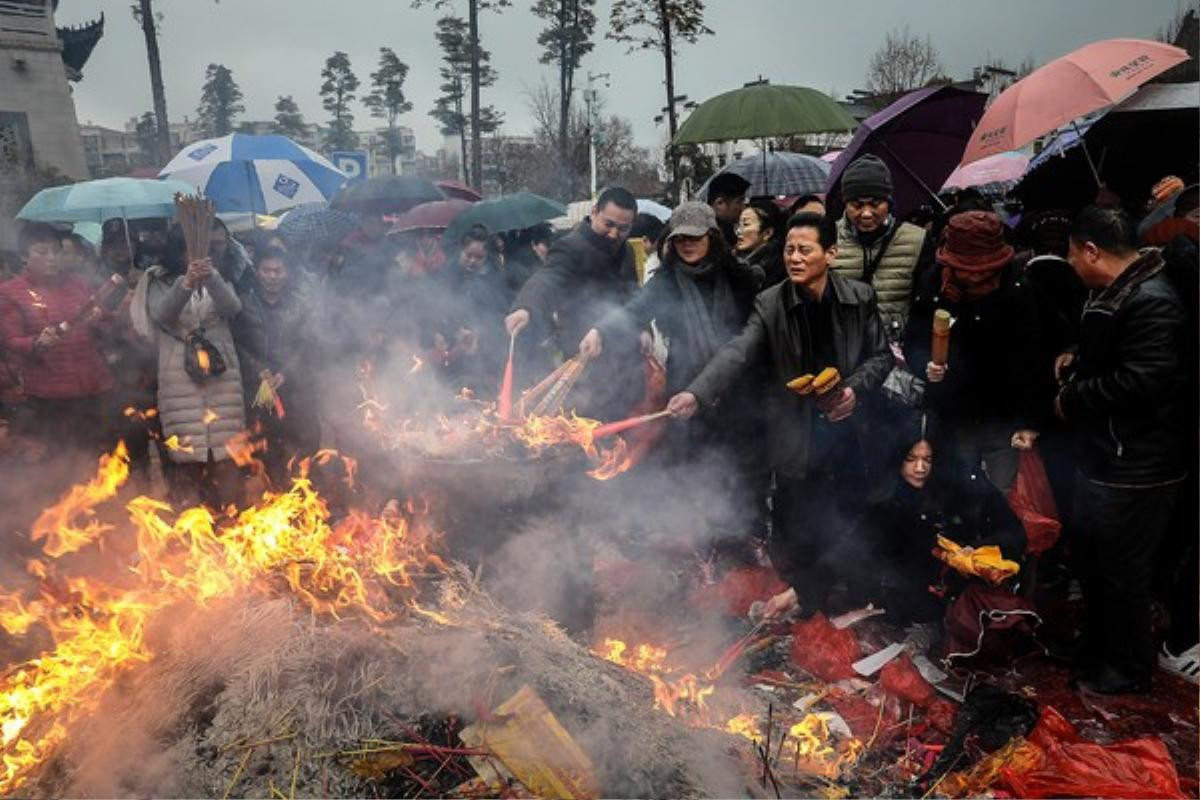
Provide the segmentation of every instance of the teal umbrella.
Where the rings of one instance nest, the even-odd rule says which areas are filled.
[[[63,186],[53,187],[40,191],[15,215],[22,220],[60,223],[89,222],[102,223],[108,219],[170,218],[174,216],[174,196],[178,193],[192,196],[197,191],[194,186],[179,181],[125,178],[108,178]]]
[[[514,194],[475,203],[454,218],[447,228],[443,238],[444,244],[454,246],[473,225],[481,225],[491,234],[528,228],[550,219],[565,215],[568,209],[561,204],[531,192],[520,192]]]
[[[696,108],[680,127],[673,141],[675,145],[832,132],[851,132],[856,126],[855,120],[834,100],[822,92],[808,87],[761,84],[730,91],[709,99]]]

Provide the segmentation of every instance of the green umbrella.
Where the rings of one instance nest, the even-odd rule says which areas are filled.
[[[475,203],[454,218],[443,236],[443,242],[447,245],[455,246],[473,225],[481,225],[493,234],[528,228],[550,219],[567,214],[566,206],[531,192],[520,192],[514,194]]]
[[[673,141],[675,145],[831,132],[851,132],[856,125],[855,121],[838,103],[822,92],[806,87],[763,84],[747,87],[721,94],[702,103],[680,127]]]

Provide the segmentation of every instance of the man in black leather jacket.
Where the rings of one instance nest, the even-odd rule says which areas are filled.
[[[765,409],[768,433],[767,460],[775,478],[770,552],[773,565],[792,588],[768,603],[769,613],[777,615],[798,602],[808,611],[822,607],[853,546],[848,533],[867,493],[866,464],[862,449],[863,415],[854,413],[862,398],[879,388],[893,361],[872,287],[836,274],[829,269],[837,255],[835,222],[817,214],[801,213],[791,219],[783,253],[789,279],[759,294],[743,332],[721,348],[686,390],[672,397],[667,408],[678,418],[691,418],[702,404],[726,403],[726,413],[737,413],[737,398],[721,398],[737,377],[753,365],[764,365],[769,376]],[[837,367],[842,382],[822,398],[802,397],[789,390],[786,383],[805,373],[816,374],[826,367]]]
[[[1070,377],[1055,399],[1055,412],[1075,429],[1078,469],[1075,498],[1077,538],[1073,545],[1087,610],[1081,664],[1076,676],[1079,689],[1108,694],[1148,691],[1155,653],[1151,630],[1151,586],[1154,555],[1169,520],[1176,495],[1186,474],[1182,442],[1189,429],[1183,423],[1184,372],[1179,357],[1185,334],[1185,310],[1164,271],[1164,262],[1157,249],[1138,254],[1133,224],[1122,211],[1092,207],[1081,213],[1071,230],[1068,260],[1091,293],[1082,312],[1078,353],[1064,353],[1055,364],[1060,378]]]

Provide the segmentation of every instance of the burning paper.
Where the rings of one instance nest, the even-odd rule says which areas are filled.
[[[537,796],[585,800],[598,797],[600,793],[591,761],[532,689],[526,684],[514,695],[495,709],[490,718],[464,729],[460,734],[461,740],[470,747],[490,750],[527,787]]]

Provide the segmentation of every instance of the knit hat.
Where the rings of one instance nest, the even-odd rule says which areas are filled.
[[[872,198],[889,199],[893,193],[893,186],[891,173],[885,162],[873,155],[865,155],[851,162],[843,171],[841,185],[843,200],[848,201],[863,198]]]
[[[941,245],[937,251],[936,259],[939,264],[955,269],[977,272],[986,272],[999,269],[1011,261],[1015,249],[1004,241],[1004,227],[998,215],[993,212],[979,211],[968,211],[951,216],[943,233]]]
[[[717,229],[717,223],[714,210],[708,205],[700,202],[693,201],[682,203],[672,211],[668,224],[669,232],[668,239],[673,238],[678,235],[689,236],[703,236],[713,229]]]

